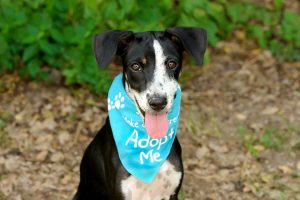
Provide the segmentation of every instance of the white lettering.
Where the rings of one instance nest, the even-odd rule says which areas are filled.
[[[159,150],[161,146],[167,142],[168,140],[168,136],[165,136],[165,137],[159,140],[159,144],[157,150]],[[164,141],[161,140],[165,139],[164,140]]]
[[[150,160],[152,164],[153,163],[153,159],[152,154],[153,150],[149,150],[151,151],[147,151],[149,152],[146,154],[143,152],[140,153],[140,163],[143,164],[144,164],[144,160],[143,157],[147,159],[149,159],[150,156]]]
[[[146,139],[144,138],[139,140],[138,145],[140,148],[146,148],[149,144],[150,136],[148,135]]]
[[[169,124],[172,124],[177,122],[178,117],[175,117],[169,120]]]
[[[130,121],[125,115],[124,119],[127,123],[129,125],[134,128],[138,128],[139,126],[138,127],[138,122],[134,122],[131,118]]]
[[[173,127],[170,131],[169,135],[170,139],[172,138],[175,132],[174,133]]]
[[[149,158],[151,163],[156,162],[161,162],[162,160],[162,158],[160,158],[160,154],[159,152],[155,152],[153,155],[153,149],[151,150],[149,150],[148,153],[141,152],[140,155],[140,164],[144,164],[144,158],[148,160],[149,160]]]
[[[125,144],[127,146],[130,141],[132,141],[134,144],[134,148],[137,148],[138,142],[138,134],[137,130],[134,129],[133,133],[131,135],[127,140]]]
[[[151,139],[150,142],[150,146],[153,147],[157,146],[159,141],[158,139]],[[154,144],[152,143],[155,142]]]
[[[155,152],[153,156],[153,160],[156,162],[161,162],[162,160],[162,158],[159,159],[160,155],[160,153],[159,152]]]

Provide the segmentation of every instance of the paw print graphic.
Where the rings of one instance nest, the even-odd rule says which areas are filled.
[[[124,102],[124,98],[121,93],[120,91],[119,94],[115,96],[115,103],[114,104],[116,109],[124,108],[125,107]]]
[[[109,100],[111,99],[109,97],[107,101],[108,103],[108,110],[114,109],[113,108],[113,101]]]
[[[108,110],[116,109],[120,109],[125,107],[124,100],[125,100],[124,95],[123,97],[120,91],[119,94],[116,95],[114,99],[114,101],[109,98],[108,99]]]

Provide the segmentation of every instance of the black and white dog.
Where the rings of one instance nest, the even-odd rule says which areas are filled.
[[[116,56],[120,56],[123,64],[123,83],[127,93],[137,105],[139,111],[145,116],[145,113],[162,112],[168,112],[172,105],[178,82],[182,66],[183,52],[185,51],[192,55],[198,65],[202,62],[207,43],[206,31],[200,28],[182,27],[174,27],[161,32],[148,32],[134,33],[130,31],[125,31],[115,30],[102,33],[95,36],[93,42],[96,59],[100,67],[106,67],[112,60]],[[74,200],[161,200],[178,199],[178,195],[181,185],[183,177],[183,168],[181,156],[181,147],[176,137],[167,160],[162,164],[156,177],[152,183],[148,184],[140,181],[126,171],[120,160],[111,128],[110,122],[108,118],[105,124],[85,151],[81,164],[80,171],[80,182]]]

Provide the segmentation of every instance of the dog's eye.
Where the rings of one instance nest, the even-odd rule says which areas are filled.
[[[135,71],[135,72],[143,70],[142,69],[142,67],[137,63],[135,63],[130,66],[131,70]]]
[[[177,67],[177,63],[175,61],[171,60],[170,59],[167,63],[167,67],[170,69],[175,69]]]

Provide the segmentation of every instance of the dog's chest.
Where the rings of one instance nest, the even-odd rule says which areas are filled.
[[[162,165],[153,182],[149,184],[140,181],[134,177],[130,176],[126,179],[121,182],[121,189],[124,196],[126,200],[168,200],[170,196],[174,194],[176,189],[179,185],[182,173],[175,170],[173,165],[169,161],[164,161],[166,162]]]

